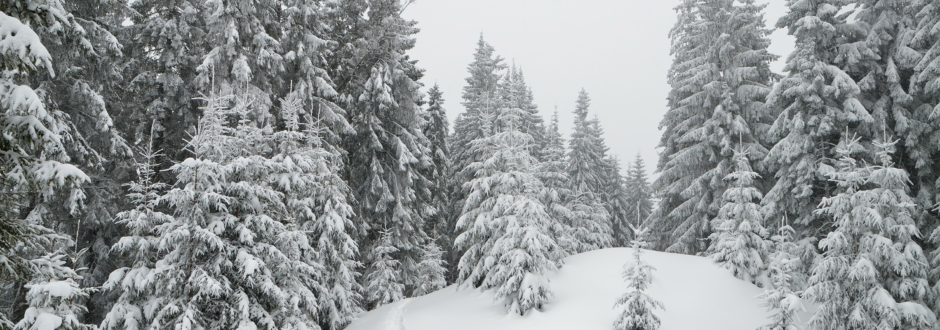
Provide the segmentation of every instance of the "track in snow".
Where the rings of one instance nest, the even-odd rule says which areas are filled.
[[[384,323],[384,330],[407,330],[404,324],[404,311],[407,305],[410,303],[411,299],[405,299],[392,306],[390,311],[386,315]]]

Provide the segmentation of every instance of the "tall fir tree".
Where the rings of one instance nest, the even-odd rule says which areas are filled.
[[[322,266],[311,258],[316,255],[304,231],[287,214],[282,194],[267,183],[286,163],[259,156],[256,149],[264,137],[263,121],[238,120],[235,127],[226,124],[237,118],[245,118],[249,112],[257,112],[245,95],[220,97],[209,96],[197,133],[188,143],[194,156],[172,167],[178,178],[177,186],[158,199],[174,210],[175,216],[171,221],[146,229],[159,239],[160,255],[155,257],[154,267],[134,289],[145,295],[143,307],[152,312],[145,313],[148,327],[156,329],[291,327],[296,328],[317,327],[317,293],[324,291],[317,281]],[[125,306],[116,305],[111,317],[117,320]],[[127,273],[119,270],[112,280],[127,280]]]
[[[569,253],[577,253],[579,245],[573,238],[569,220],[574,216],[569,208],[571,203],[572,193],[568,183],[565,141],[560,131],[558,113],[557,108],[551,118],[550,123],[546,131],[546,144],[541,154],[543,159],[536,175],[543,183],[546,189],[541,198],[553,220],[552,229],[553,235],[560,247]]]
[[[280,100],[280,112],[284,129],[273,134],[272,140],[277,146],[272,161],[283,165],[271,177],[270,185],[283,194],[289,223],[307,232],[307,238],[315,253],[293,254],[291,259],[321,266],[318,284],[323,289],[317,293],[318,322],[322,329],[339,329],[351,322],[362,309],[361,288],[357,281],[362,265],[359,261],[359,249],[352,237],[356,230],[353,220],[355,215],[348,199],[350,188],[340,175],[343,167],[343,151],[337,146],[329,142],[330,131],[323,118],[314,117],[322,107],[309,107],[303,90],[296,90]]]
[[[894,167],[892,157],[896,141],[875,141],[881,166],[868,166],[858,162],[854,155],[863,150],[857,137],[843,139],[836,148],[840,158],[835,169],[831,167],[821,169],[837,184],[840,191],[836,196],[824,198],[817,213],[833,218],[835,229],[819,242],[823,257],[813,268],[809,283],[804,295],[820,306],[809,321],[809,326],[814,329],[854,329],[895,328],[927,329],[934,325],[937,317],[922,302],[927,291],[927,262],[921,248],[914,240],[920,235],[912,216],[916,206],[908,195],[908,174],[902,169]]]
[[[452,173],[448,187],[451,198],[448,205],[450,222],[454,224],[452,235],[458,234],[455,228],[457,219],[461,213],[469,191],[465,188],[465,184],[474,178],[475,173],[468,170],[469,165],[475,162],[483,160],[483,155],[476,153],[480,150],[471,149],[471,142],[492,133],[485,128],[491,126],[493,117],[500,105],[498,95],[499,82],[503,76],[499,73],[506,68],[503,58],[495,54],[495,49],[485,41],[481,35],[477,43],[477,47],[474,54],[474,60],[467,68],[470,76],[465,79],[467,85],[463,87],[462,100],[466,111],[458,115],[454,123],[453,133],[448,137],[448,144],[452,146],[451,153]],[[458,273],[457,268],[461,253],[454,247],[449,260],[448,277],[449,282],[457,281]]]
[[[473,141],[472,149],[487,157],[470,165],[469,170],[475,174],[475,178],[467,184],[470,192],[456,227],[461,232],[455,243],[464,252],[459,262],[459,282],[463,285],[495,290],[496,299],[501,300],[508,312],[523,314],[532,309],[540,309],[552,295],[548,278],[548,273],[557,269],[566,253],[556,242],[551,229],[553,220],[538,196],[544,192],[544,185],[534,173],[539,168],[537,159],[529,153],[534,139],[518,129],[524,115],[524,109],[510,108],[501,111],[496,121],[504,129]]]
[[[594,121],[587,118],[591,99],[583,88],[578,97],[576,104],[574,123],[574,131],[571,135],[569,146],[567,172],[572,195],[568,207],[572,214],[568,221],[572,231],[570,238],[575,241],[578,247],[575,252],[583,252],[611,246],[612,242],[610,220],[610,216],[604,204],[608,181],[611,172],[606,157],[606,148],[600,138],[600,133],[595,125]]]
[[[761,163],[768,173],[775,173],[775,182],[762,201],[768,221],[778,221],[783,218],[790,219],[800,239],[824,235],[829,223],[818,218],[814,212],[816,205],[835,188],[821,175],[820,166],[826,158],[835,158],[835,149],[847,127],[850,135],[861,125],[872,124],[873,118],[858,99],[860,89],[850,75],[833,64],[840,51],[851,49],[840,45],[848,41],[840,35],[845,28],[847,13],[838,14],[842,1],[821,1],[813,8],[791,0],[788,4],[788,11],[777,23],[778,27],[787,29],[796,39],[795,49],[788,57],[784,70],[787,74],[774,88],[766,100],[776,119],[768,133],[769,141],[773,146]]]
[[[125,137],[128,132],[117,126],[113,116],[120,111],[119,97],[123,94],[123,65],[129,61],[122,56],[123,46],[116,36],[122,28],[122,22],[132,14],[123,3],[107,0],[90,0],[86,1],[50,1],[34,2],[10,1],[0,7],[6,13],[23,19],[33,27],[54,59],[53,66],[57,76],[33,75],[28,78],[29,84],[36,87],[48,110],[64,121],[63,143],[72,162],[83,169],[90,179],[85,186],[85,202],[80,214],[71,215],[60,197],[42,206],[50,212],[50,216],[61,220],[48,223],[49,227],[64,235],[74,236],[74,251],[86,251],[75,259],[72,268],[87,268],[80,272],[83,279],[77,282],[83,287],[95,287],[101,285],[117,264],[109,255],[109,247],[119,235],[119,231],[111,220],[124,204],[121,182],[133,174],[132,149]],[[93,290],[86,301],[88,311],[82,320],[97,323],[110,302]],[[22,7],[16,3],[28,3]]]
[[[754,1],[700,0],[686,0],[676,8],[680,17],[670,34],[672,41],[673,64],[668,75],[671,91],[668,97],[669,109],[660,125],[664,132],[660,145],[663,149],[657,169],[661,174],[652,185],[661,203],[650,219],[651,228],[661,241],[659,248],[678,253],[698,253],[706,248],[704,239],[708,234],[708,220],[716,216],[721,204],[721,197],[728,184],[722,180],[731,170],[734,144],[740,140],[760,156],[764,151],[759,138],[764,135],[768,118],[764,115],[762,101],[769,91],[772,74],[768,65],[775,57],[767,52],[770,31],[764,27],[762,11],[764,6],[755,5]]]
[[[73,268],[83,268],[80,286],[98,286],[114,266],[108,256],[107,246],[115,235],[110,221],[121,202],[120,178],[132,170],[127,161],[131,155],[131,151],[112,118],[115,93],[120,93],[121,69],[121,45],[112,33],[119,29],[120,23],[129,12],[118,2],[91,0],[86,1],[11,1],[0,5],[0,11],[27,24],[40,39],[53,60],[48,68],[57,75],[20,75],[17,79],[19,83],[36,87],[35,92],[42,100],[47,111],[61,123],[59,134],[62,146],[70,162],[81,168],[88,176],[81,213],[74,213],[68,206],[68,194],[57,194],[44,201],[34,199],[31,208],[47,212],[45,226],[73,239],[74,251],[86,250],[74,260]],[[108,303],[93,296],[87,303],[89,311],[83,319],[98,317],[95,308]],[[15,304],[24,306],[24,293],[14,298]]]
[[[454,133],[450,145],[454,147],[452,151],[454,169],[460,174],[454,179],[459,181],[458,186],[472,179],[473,173],[462,172],[468,165],[482,159],[480,155],[472,153],[471,142],[486,135],[485,126],[493,124],[485,121],[493,119],[497,110],[502,106],[499,96],[499,83],[502,78],[501,72],[506,68],[503,58],[495,54],[495,49],[485,41],[482,35],[478,41],[474,56],[474,61],[467,66],[470,76],[465,79],[467,84],[463,88],[462,103],[466,110],[458,116],[454,123]]]
[[[448,139],[450,135],[446,111],[443,107],[444,100],[439,87],[436,83],[428,92],[429,98],[426,114],[428,118],[427,124],[424,128],[424,135],[428,138],[431,148],[431,153],[434,165],[428,177],[432,182],[432,203],[440,206],[433,218],[428,224],[426,231],[434,239],[444,246],[452,246],[454,225],[451,219],[451,211],[448,207],[451,203],[448,188],[452,173],[450,146]]]
[[[621,172],[622,170],[619,158],[615,155],[608,155],[609,150],[603,136],[604,132],[599,119],[596,113],[594,117],[591,121],[591,126],[590,135],[596,150],[602,151],[600,153],[603,157],[604,162],[600,164],[603,174],[602,189],[598,196],[602,204],[608,215],[608,219],[606,223],[608,234],[611,237],[610,246],[619,245],[615,237],[614,222],[624,223],[628,223],[627,216],[628,211],[627,198],[627,194],[624,190],[624,178]],[[622,241],[622,245],[626,246],[630,240]]]
[[[547,144],[545,127],[543,118],[539,115],[537,105],[534,104],[534,98],[532,90],[527,86],[522,69],[513,63],[498,86],[498,92],[504,107],[516,108],[524,110],[522,122],[519,127],[520,131],[528,134],[533,137],[534,141],[533,149],[537,152],[535,154],[540,160],[542,159],[541,152]]]
[[[619,227],[620,238],[621,242],[629,242],[625,239],[632,239],[632,234],[629,230],[628,223],[644,223],[652,212],[653,208],[652,193],[646,172],[645,164],[639,152],[635,158],[633,163],[628,166],[627,175],[624,179],[623,185],[625,194],[626,202],[625,211],[627,212],[622,222],[615,222],[615,228]]]
[[[459,187],[454,187],[454,178],[458,170],[453,164],[451,141],[452,136],[449,127],[448,119],[443,105],[444,101],[442,93],[436,83],[429,91],[429,99],[427,113],[429,118],[425,133],[429,140],[434,161],[432,194],[434,203],[438,208],[433,220],[430,224],[428,231],[435,243],[424,248],[429,255],[436,255],[439,250],[440,254],[439,258],[444,272],[444,283],[454,283],[457,275],[456,266],[460,256],[453,243],[456,236],[456,219],[460,211],[457,207],[456,195],[459,194]],[[424,262],[426,266],[431,266],[435,262],[433,258]],[[422,294],[427,293],[427,289],[421,289],[415,294]]]
[[[77,287],[78,276],[73,269],[64,265],[65,248],[72,243],[68,237],[55,233],[56,222],[49,205],[54,202],[64,207],[67,215],[78,216],[84,205],[85,195],[82,185],[91,181],[89,176],[70,162],[68,148],[71,123],[61,111],[48,109],[42,97],[29,85],[20,85],[33,74],[40,73],[55,78],[54,59],[33,28],[52,28],[57,24],[71,24],[60,20],[66,15],[59,1],[52,1],[41,7],[29,2],[18,1],[7,3],[0,15],[0,40],[5,45],[0,52],[0,67],[6,72],[0,80],[0,150],[0,211],[0,285],[15,290],[12,299],[4,299],[4,306],[16,316],[0,314],[0,327],[11,327],[11,320],[24,315],[23,327],[29,326],[41,309],[56,305],[54,318],[60,319],[83,309],[81,298],[88,294]],[[67,297],[51,295],[46,289],[54,282],[68,287]],[[24,284],[32,285],[28,293],[21,289]],[[75,326],[71,319],[66,326]]]
[[[432,203],[431,188],[435,183],[423,174],[434,164],[429,142],[422,129],[425,124],[421,107],[422,98],[419,80],[424,73],[406,53],[414,46],[415,22],[401,18],[402,5],[399,0],[363,0],[331,3],[329,38],[339,43],[330,62],[330,72],[348,119],[355,132],[343,139],[343,146],[349,158],[345,176],[353,189],[354,203],[360,229],[357,238],[366,262],[365,278],[370,278],[370,273],[380,270],[376,268],[381,253],[374,249],[379,247],[379,230],[388,230],[394,251],[390,257],[400,263],[401,275],[398,279],[405,288],[405,296],[410,295],[418,281],[418,266],[424,254],[422,248],[430,238],[425,231],[425,221],[438,210]],[[366,297],[375,295],[364,286]]]
[[[145,133],[154,133],[155,148],[168,154],[162,168],[187,157],[186,142],[191,128],[196,126],[200,117],[199,104],[192,100],[199,95],[199,86],[193,83],[197,74],[197,69],[210,49],[201,3],[188,1],[141,0],[128,5],[138,13],[152,13],[152,15],[130,15],[129,25],[121,29],[117,36],[124,47],[124,58],[128,60],[123,66],[125,74],[125,92],[120,95],[121,110],[115,121],[135,143],[139,141],[150,141]],[[158,177],[161,182],[172,182],[173,178],[169,173],[164,173]],[[156,119],[156,129],[150,129]]]
[[[610,166],[609,176],[607,180],[607,189],[605,206],[608,210],[612,241],[611,245],[620,247],[627,246],[631,240],[632,234],[629,228],[629,223],[636,223],[638,217],[630,215],[636,213],[636,208],[631,205],[631,195],[638,193],[628,190],[633,188],[630,184],[630,178],[621,175],[621,167],[619,158],[615,156],[607,157],[607,161]],[[642,188],[648,190],[648,184]],[[628,165],[628,176],[630,171],[630,165]]]
[[[927,207],[940,202],[937,189],[940,178],[940,164],[936,160],[940,158],[940,112],[937,108],[940,103],[939,83],[940,73],[940,31],[933,28],[940,22],[940,1],[926,1],[924,6],[914,16],[918,23],[908,43],[903,43],[894,49],[897,57],[917,57],[909,52],[912,48],[922,55],[913,67],[907,86],[901,85],[913,99],[909,106],[896,112],[896,129],[903,141],[903,149],[914,165],[914,169],[911,173],[914,178],[916,196],[921,206]],[[931,215],[933,219],[937,219],[939,211],[935,209]],[[902,75],[899,83],[905,83]],[[925,225],[924,230],[930,230]]]
[[[162,156],[157,150],[153,150],[152,141],[139,153],[142,159],[137,165],[137,180],[126,184],[129,198],[134,208],[116,214],[116,224],[126,227],[127,234],[121,238],[112,248],[116,255],[121,255],[125,266],[113,271],[102,287],[105,292],[116,292],[117,296],[109,312],[104,318],[100,327],[106,330],[121,328],[139,329],[148,325],[149,321],[144,312],[148,300],[155,294],[146,283],[147,276],[156,268],[156,263],[160,256],[160,238],[154,229],[173,221],[173,216],[161,212],[159,202],[163,192],[170,186],[155,180],[156,169],[159,164],[157,159]]]

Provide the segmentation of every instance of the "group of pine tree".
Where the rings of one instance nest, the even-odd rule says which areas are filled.
[[[0,3],[0,230],[0,329],[342,329],[362,311],[436,290],[451,283],[494,290],[509,312],[522,313],[541,306],[553,295],[546,276],[568,255],[605,247],[628,245],[632,238],[628,225],[645,220],[652,210],[642,159],[638,156],[622,177],[618,160],[607,152],[599,119],[591,117],[588,93],[578,94],[573,133],[567,143],[560,132],[557,110],[548,123],[542,118],[520,68],[508,67],[481,36],[462,96],[465,109],[450,129],[441,91],[435,86],[422,93],[424,72],[407,53],[416,43],[417,23],[400,16],[412,1],[390,0],[136,0],[13,0]]]
[[[775,24],[796,39],[793,51],[783,59],[783,73],[773,73],[768,65],[778,57],[768,52],[770,29],[764,26],[763,7],[752,0],[683,0],[675,9],[679,19],[670,34],[673,63],[667,77],[670,87],[667,112],[662,122],[661,154],[652,188],[660,203],[645,223],[652,229],[654,248],[670,252],[709,255],[740,278],[764,286],[763,304],[775,312],[766,329],[798,329],[806,320],[810,329],[934,329],[940,309],[940,210],[937,205],[940,165],[940,1],[925,0],[786,0],[787,12]],[[799,321],[795,315],[802,310],[803,301],[818,305],[811,319]]]

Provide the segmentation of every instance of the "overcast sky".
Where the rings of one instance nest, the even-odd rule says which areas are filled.
[[[527,83],[532,89],[542,116],[548,121],[557,105],[563,134],[568,137],[572,127],[574,105],[580,90],[584,88],[591,96],[591,111],[600,118],[610,152],[619,156],[624,166],[639,152],[647,163],[647,173],[653,173],[658,160],[659,124],[666,109],[666,98],[669,88],[665,77],[671,62],[668,34],[676,19],[674,9],[679,0],[581,0],[577,1],[533,0],[418,0],[405,10],[403,17],[416,20],[421,31],[417,36],[417,44],[410,54],[426,72],[424,80],[427,89],[438,83],[445,97],[444,106],[452,122],[463,110],[461,95],[480,33],[509,64],[514,63],[523,69]],[[777,30],[772,36],[771,52],[781,56],[781,61],[774,63],[773,68],[779,72],[783,60],[793,47],[793,39],[782,30]],[[771,27],[784,12],[784,0],[764,0],[770,2],[764,18]]]

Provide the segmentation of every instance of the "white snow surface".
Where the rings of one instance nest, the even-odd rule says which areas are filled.
[[[525,316],[506,313],[501,303],[493,301],[494,292],[468,288],[458,289],[453,285],[425,296],[403,300],[360,315],[346,330],[477,330],[551,330],[555,329],[610,330],[617,315],[613,307],[618,297],[627,290],[622,274],[623,266],[631,256],[631,248],[612,248],[583,253],[566,258],[564,267],[549,278],[555,295],[541,311],[533,310]],[[769,322],[767,318],[770,314],[765,308],[758,306],[758,297],[764,290],[734,277],[729,270],[721,268],[709,258],[644,250],[643,258],[654,267],[652,283],[646,292],[653,298],[663,303],[666,310],[654,311],[662,322],[660,330],[753,330]],[[806,322],[811,314],[803,313],[801,320]]]

